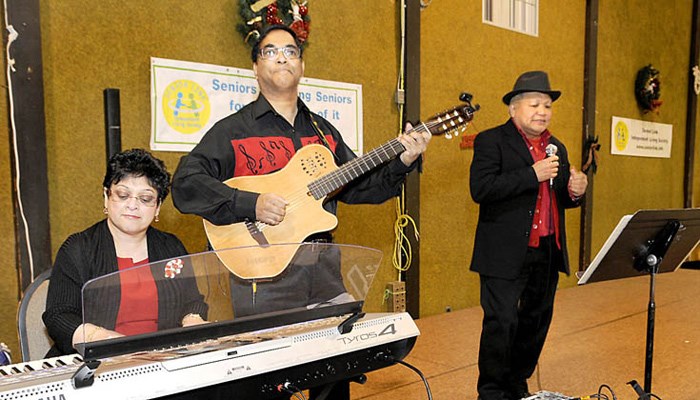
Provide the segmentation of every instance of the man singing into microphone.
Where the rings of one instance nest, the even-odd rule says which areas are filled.
[[[561,95],[560,91],[551,90],[547,73],[540,71],[530,71],[519,76],[512,90],[503,97],[511,118],[504,124],[483,132],[476,137],[470,173],[471,196],[480,206],[471,269],[480,274],[480,301],[484,313],[478,362],[479,366],[478,393],[481,400],[521,399],[529,396],[527,381],[534,371],[550,325],[559,272],[569,273],[564,209],[578,206],[587,186],[587,176],[570,165],[565,146],[549,132],[548,128],[552,114],[552,105]]]

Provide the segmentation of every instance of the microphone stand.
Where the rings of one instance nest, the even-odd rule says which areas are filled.
[[[644,386],[643,393],[640,389],[637,381],[633,380],[628,382],[635,390],[639,396],[638,400],[647,400],[651,399],[653,353],[656,303],[655,305],[655,289],[656,277],[661,263],[676,234],[681,227],[681,223],[677,220],[669,220],[665,226],[658,232],[654,239],[649,241],[646,250],[637,256],[635,261],[634,268],[641,272],[648,272],[650,275],[650,285],[647,318],[646,352],[645,357],[645,369]]]

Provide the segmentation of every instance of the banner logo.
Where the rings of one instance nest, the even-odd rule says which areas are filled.
[[[166,122],[173,129],[184,134],[190,134],[198,132],[206,125],[210,117],[211,107],[207,93],[200,85],[190,80],[182,79],[171,82],[165,89],[162,98],[162,107]]]
[[[622,151],[626,148],[629,141],[629,131],[627,125],[622,121],[618,121],[615,127],[614,132],[614,140],[615,146],[618,151]]]

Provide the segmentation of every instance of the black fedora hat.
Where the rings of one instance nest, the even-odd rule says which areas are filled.
[[[551,90],[547,73],[542,71],[530,71],[524,73],[517,78],[512,91],[503,96],[502,100],[506,105],[510,105],[511,98],[519,94],[527,92],[538,92],[547,94],[551,97],[552,101],[556,101],[560,96],[562,92]]]

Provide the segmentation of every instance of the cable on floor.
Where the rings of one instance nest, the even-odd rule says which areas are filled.
[[[403,365],[417,373],[423,382],[428,396],[428,399],[431,400],[433,399],[431,390],[426,378],[420,370],[408,363],[401,360],[395,360],[396,363]]]

